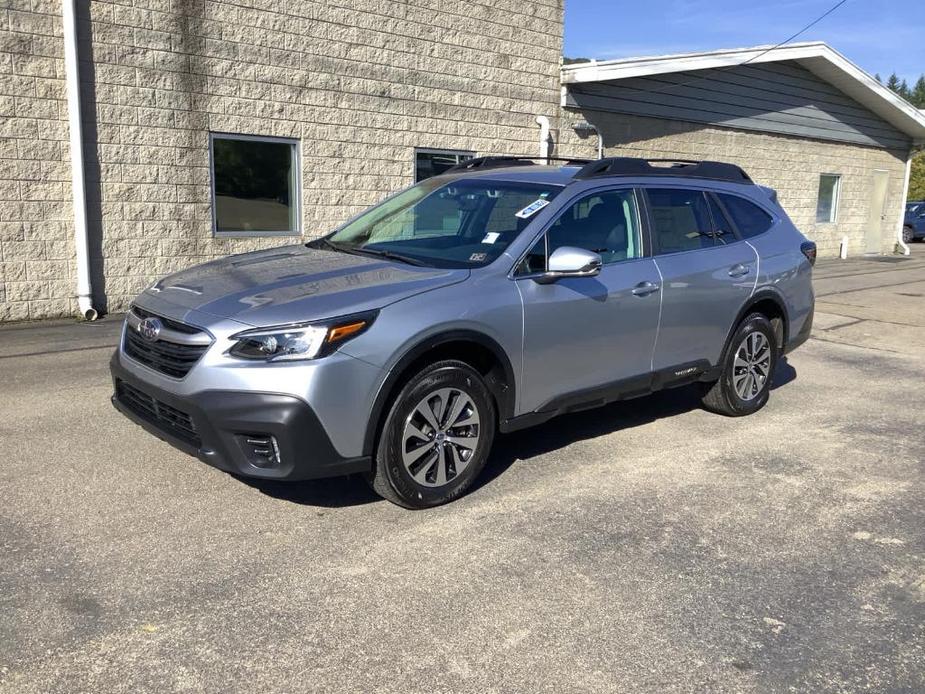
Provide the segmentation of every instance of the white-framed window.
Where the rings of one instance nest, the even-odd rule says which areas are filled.
[[[840,187],[841,175],[837,174],[821,174],[820,177],[816,215],[816,222],[831,223],[836,221],[837,217],[837,210],[840,194]]]
[[[450,168],[466,160],[471,159],[475,156],[475,152],[458,150],[443,150],[423,148],[415,148],[415,183],[443,173]]]
[[[213,233],[217,236],[284,236],[301,234],[300,193],[300,172],[299,141],[295,139],[218,133],[210,133],[210,157]]]

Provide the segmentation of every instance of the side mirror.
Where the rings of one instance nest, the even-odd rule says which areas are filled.
[[[600,255],[591,251],[575,247],[564,246],[558,248],[549,256],[547,272],[535,278],[536,283],[547,284],[555,282],[560,279],[572,277],[593,277],[600,273],[602,265],[602,260]]]

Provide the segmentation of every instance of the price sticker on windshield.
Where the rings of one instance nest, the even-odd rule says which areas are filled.
[[[528,218],[550,203],[548,200],[538,199],[526,207],[515,213],[516,217],[524,219]]]

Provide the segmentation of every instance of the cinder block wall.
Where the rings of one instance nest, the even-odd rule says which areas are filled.
[[[70,175],[60,11],[58,3],[35,0],[7,0],[0,8],[0,322],[76,312],[74,281]]]
[[[905,168],[905,153],[861,146],[701,125],[693,123],[594,111],[582,112],[563,108],[557,155],[596,158],[597,137],[580,138],[571,126],[578,121],[587,120],[599,127],[604,136],[605,156],[635,156],[656,158],[709,159],[728,161],[742,166],[756,182],[776,189],[781,203],[798,228],[818,245],[819,256],[837,256],[842,236],[849,236],[849,255],[863,254],[865,250],[873,171],[879,169],[890,172],[886,206],[888,214],[883,229],[881,253],[892,253],[895,242],[895,232],[903,202],[901,198]],[[821,173],[842,174],[836,223],[815,222],[819,180]]]
[[[225,3],[197,0],[93,1],[84,6],[80,27],[92,264],[96,302],[109,311],[124,310],[134,296],[158,276],[217,256],[290,242],[283,239],[215,239],[211,231],[208,137],[209,131],[300,138],[302,151],[302,223],[305,237],[316,236],[412,180],[414,147],[466,149],[482,153],[536,153],[538,146],[537,114],[557,121],[562,30],[562,0],[479,0],[462,4],[445,0],[370,1],[363,0]],[[0,223],[0,321],[69,315],[76,311],[60,2],[40,0],[8,0],[0,12]]]

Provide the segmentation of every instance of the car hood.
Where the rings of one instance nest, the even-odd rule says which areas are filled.
[[[296,245],[233,256],[210,262],[167,276],[142,293],[140,303],[153,309],[168,304],[179,309],[192,310],[258,327],[263,327],[317,319],[376,309],[418,293],[465,280],[470,275],[467,269],[441,269],[412,266],[399,262],[317,249]]]

